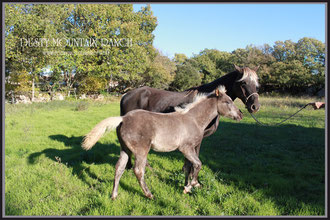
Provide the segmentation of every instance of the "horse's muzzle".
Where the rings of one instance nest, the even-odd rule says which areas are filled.
[[[246,107],[249,112],[250,113],[254,113],[258,112],[260,108],[260,104],[253,104],[251,106],[247,107]]]

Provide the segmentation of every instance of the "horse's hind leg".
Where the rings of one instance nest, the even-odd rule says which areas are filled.
[[[118,193],[118,187],[120,179],[122,175],[125,170],[125,167],[128,161],[129,157],[127,153],[122,149],[120,153],[120,157],[117,163],[116,164],[115,176],[114,181],[113,189],[111,198],[114,200],[117,197]]]
[[[153,196],[147,186],[144,179],[145,169],[145,168],[147,161],[147,156],[141,155],[135,155],[136,159],[135,158],[134,172],[144,193],[146,197],[150,198],[151,200],[153,197]]]

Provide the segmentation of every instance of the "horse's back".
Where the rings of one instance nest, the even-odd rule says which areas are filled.
[[[185,96],[179,92],[175,92],[169,91],[153,88],[146,86],[139,88],[130,91],[123,96],[120,102],[120,111],[122,116],[131,111],[137,109],[142,109],[155,112],[173,112],[175,106],[181,103]]]
[[[151,94],[150,87],[145,86],[143,87],[132,90],[128,92],[121,98],[120,105],[120,115],[122,116],[131,111],[135,109],[146,109],[148,104],[148,98]]]

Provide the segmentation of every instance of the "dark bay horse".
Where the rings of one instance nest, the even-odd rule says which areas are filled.
[[[237,98],[241,99],[250,113],[258,111],[260,107],[257,90],[258,84],[258,77],[256,73],[258,67],[251,69],[247,67],[240,68],[234,64],[235,70],[227,74],[212,82],[196,87],[194,87],[182,92],[174,92],[151,88],[149,87],[143,87],[130,91],[123,96],[120,102],[120,112],[121,117],[130,111],[137,109],[142,109],[155,112],[161,112],[166,113],[175,111],[173,107],[187,103],[191,103],[196,94],[203,93],[208,93],[213,91],[220,85],[224,85],[226,89],[226,93],[233,101]],[[214,118],[207,127],[204,132],[204,137],[207,137],[215,132],[219,124],[219,116],[215,116]],[[130,158],[127,167],[128,168],[132,168],[131,159]],[[200,146],[197,149],[197,154],[199,154]]]
[[[134,172],[146,197],[153,198],[152,194],[145,183],[144,176],[148,153],[151,149],[162,152],[169,152],[177,149],[182,152],[184,156],[192,165],[192,169],[185,173],[186,177],[186,184],[184,188],[184,193],[190,192],[191,188],[201,186],[198,182],[198,174],[201,168],[202,164],[195,149],[200,145],[204,135],[204,131],[211,121],[218,115],[229,117],[238,121],[242,119],[242,114],[239,109],[235,106],[232,100],[225,92],[224,86],[207,95],[200,95],[184,108],[177,108],[175,112],[169,113],[159,113],[139,109],[131,111],[120,117],[112,117],[105,119],[95,126],[85,137],[81,147],[87,150],[93,147],[93,146],[105,132],[116,128],[117,132],[117,136],[121,146],[120,157],[116,165],[114,184],[112,194],[112,199],[116,198],[118,194],[118,187],[120,179],[132,153],[135,157]]]

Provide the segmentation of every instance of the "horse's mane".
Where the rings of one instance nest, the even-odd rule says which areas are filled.
[[[208,98],[214,94],[214,91],[210,92],[212,93],[198,93],[194,98],[193,102],[186,104],[183,106],[177,106],[173,109],[175,109],[175,112],[179,112],[179,113],[183,114],[187,112],[198,104],[204,100]],[[225,86],[221,85],[216,89],[218,89],[220,93],[225,94],[226,92]]]
[[[184,91],[188,96],[192,91],[197,90],[198,92],[198,94],[208,93],[212,91],[216,88],[221,85],[223,85],[231,79],[236,78],[238,73],[239,73],[236,69],[235,71],[228,73],[213,81],[209,83],[202,85],[193,87],[186,90]],[[243,74],[241,78],[236,80],[237,81],[241,81],[247,78],[249,78],[258,88],[259,84],[258,81],[258,76],[256,72],[248,67],[245,67],[241,68],[241,73]]]
[[[258,81],[258,77],[255,71],[252,70],[248,67],[244,67],[242,68],[243,76],[238,80],[236,81],[241,81],[247,78],[248,78],[258,87],[259,85]]]

